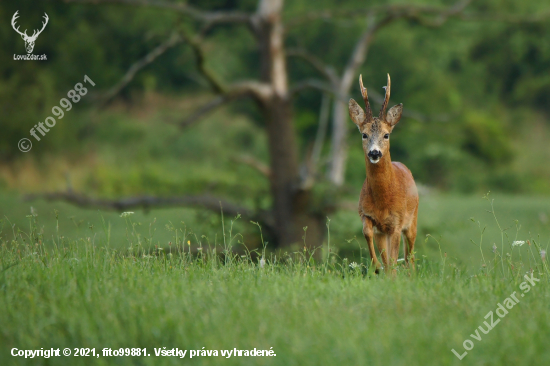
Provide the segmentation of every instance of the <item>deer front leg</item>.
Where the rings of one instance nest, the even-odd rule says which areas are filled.
[[[386,272],[389,270],[388,251],[389,246],[388,243],[388,238],[389,236],[387,234],[379,232],[375,234],[375,238],[374,238],[382,259]]]
[[[381,266],[379,262],[374,248],[373,235],[373,226],[372,221],[366,216],[362,216],[363,228],[363,234],[367,242],[369,251],[371,257],[372,263],[376,269],[376,274],[378,271]]]

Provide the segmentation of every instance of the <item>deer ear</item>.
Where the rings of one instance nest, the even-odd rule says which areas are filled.
[[[364,111],[358,104],[354,99],[350,99],[349,102],[349,114],[354,123],[360,128],[365,122],[365,113]]]
[[[401,102],[400,104],[396,105],[389,109],[386,116],[386,123],[393,127],[394,126],[398,123],[401,118],[402,115],[403,105]]]

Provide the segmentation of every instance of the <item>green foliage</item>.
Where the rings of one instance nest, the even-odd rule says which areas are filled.
[[[465,192],[482,192],[487,189],[509,191],[548,192],[549,170],[524,161],[537,161],[538,152],[523,135],[523,141],[515,141],[519,130],[531,131],[539,119],[548,130],[548,77],[545,69],[550,59],[548,36],[550,28],[543,22],[500,22],[466,21],[456,19],[434,29],[415,21],[397,21],[380,30],[371,46],[365,63],[360,70],[369,89],[380,93],[387,71],[393,76],[392,102],[404,102],[405,108],[427,117],[425,123],[405,117],[392,136],[392,157],[404,162],[422,183],[443,189]],[[157,138],[142,126],[134,126],[120,114],[89,115],[88,103],[117,83],[132,64],[165,40],[174,29],[195,32],[200,25],[177,12],[139,6],[81,4],[49,2],[36,6],[35,2],[27,1],[0,4],[0,14],[7,20],[19,9],[21,27],[30,29],[40,22],[44,11],[50,15],[50,23],[37,41],[35,54],[48,54],[47,62],[23,62],[11,60],[13,53],[24,53],[22,41],[9,26],[0,29],[0,39],[6,51],[0,55],[0,107],[3,111],[0,157],[4,161],[22,158],[16,142],[29,135],[30,128],[51,114],[51,109],[86,73],[97,85],[32,151],[36,160],[58,156],[81,156],[91,151],[127,157],[126,149],[137,150],[129,155],[161,165],[161,157],[181,155],[196,157],[216,150],[211,143],[215,130],[204,136],[193,135],[184,147]],[[118,100],[128,103],[129,110],[140,105],[145,95],[158,94],[178,98],[186,104],[185,115],[197,107],[194,97],[206,84],[196,68],[195,55],[185,42],[161,56],[138,73],[133,81],[123,89]],[[335,18],[298,23],[288,28],[286,46],[306,49],[341,74],[360,35],[366,26],[364,17],[339,20]],[[223,25],[209,31],[203,44],[207,65],[225,82],[260,77],[257,43],[244,26]],[[318,91],[306,90],[295,98],[295,124],[304,157],[316,132],[321,97]],[[546,5],[533,1],[486,1],[469,5],[469,11],[487,14],[511,14],[519,17],[545,13]],[[359,11],[366,7],[383,5],[388,2],[326,1],[314,3],[300,0],[285,3],[284,20],[288,21],[316,9]],[[177,186],[155,178],[164,169],[129,173],[127,179],[136,180],[131,192],[138,191],[140,183],[167,193],[178,193],[194,184]],[[212,0],[190,3],[202,9],[254,11],[257,1]],[[232,121],[245,113],[257,127],[265,126],[261,114],[250,102],[237,102],[219,121]],[[288,57],[289,85],[320,76],[310,65],[294,57]],[[359,185],[364,174],[354,170],[363,165],[360,153],[351,141],[348,181],[352,186]],[[248,154],[256,154],[255,146],[262,143],[263,136],[240,131],[234,136]],[[415,4],[446,6],[448,2],[426,1]],[[166,114],[150,118],[156,126],[166,119]],[[218,162],[207,162],[210,167],[219,174]],[[102,125],[101,118],[109,118],[109,129]],[[105,188],[104,192],[123,192],[118,188]],[[214,179],[205,176],[198,186]],[[351,95],[357,97],[359,92],[354,85]],[[91,179],[90,186],[104,186]],[[110,177],[109,173],[99,172],[99,176]],[[172,136],[181,133],[172,129]],[[325,145],[324,156],[330,150]]]
[[[491,116],[485,115],[479,112],[470,112],[465,117],[463,146],[465,150],[490,164],[496,165],[508,162],[512,159],[512,143],[511,136],[507,135],[502,122]]]

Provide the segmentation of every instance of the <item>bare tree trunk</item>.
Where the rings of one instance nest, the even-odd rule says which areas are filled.
[[[367,57],[370,46],[375,37],[377,31],[383,27],[398,19],[405,18],[420,20],[418,12],[414,7],[405,7],[395,11],[390,11],[381,18],[377,20],[374,11],[368,15],[367,26],[358,40],[336,88],[340,96],[344,96],[349,94],[351,86],[358,75],[358,69],[363,64]],[[331,144],[331,162],[328,174],[328,179],[337,186],[341,186],[344,182],[347,157],[348,117],[348,109],[346,104],[339,98],[335,98],[333,110],[333,136]],[[454,4],[446,9],[434,11],[438,16],[435,20],[429,21],[425,20],[423,21],[426,25],[438,27],[445,23],[449,17],[459,15],[470,2],[470,0],[459,0]],[[435,10],[427,8],[423,10],[429,13]]]
[[[341,186],[344,182],[346,162],[347,160],[348,116],[348,106],[339,98],[335,98],[333,105],[333,129],[331,145],[331,158],[329,174],[329,180],[337,186]]]
[[[271,190],[273,201],[273,214],[275,221],[276,238],[279,246],[283,247],[300,241],[303,234],[303,226],[316,227],[307,209],[310,205],[310,196],[308,191],[301,191],[299,177],[299,160],[296,134],[293,117],[292,102],[288,87],[288,78],[284,42],[283,26],[281,22],[283,4],[283,0],[260,0],[257,13],[258,41],[260,48],[262,77],[263,81],[271,85],[273,92],[270,98],[262,102],[263,111],[266,121],[271,174],[270,179]],[[314,246],[320,245],[320,242],[314,242],[310,244]],[[317,238],[316,233],[310,235]]]
[[[333,109],[333,132],[331,146],[331,162],[328,177],[331,182],[337,186],[341,186],[344,182],[347,157],[348,119],[348,108],[344,101],[339,98],[335,98]],[[380,27],[392,20],[392,18],[387,18],[377,23],[372,15],[368,21],[368,25],[366,29],[358,40],[348,62],[338,85],[338,91],[340,95],[348,95],[356,75],[359,67],[363,64],[367,56],[368,50],[376,32]]]

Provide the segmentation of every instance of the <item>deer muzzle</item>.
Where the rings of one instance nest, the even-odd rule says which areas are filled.
[[[382,154],[380,150],[374,149],[372,150],[370,150],[367,155],[371,163],[377,163],[380,159],[382,156]]]

